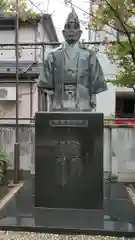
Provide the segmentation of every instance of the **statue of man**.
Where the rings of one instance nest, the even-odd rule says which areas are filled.
[[[91,99],[93,94],[97,94],[106,90],[107,90],[107,86],[104,77],[100,64],[94,52],[81,46],[79,42],[82,33],[78,17],[74,9],[69,14],[64,27],[63,34],[65,41],[60,47],[56,48],[49,53],[44,63],[44,69],[42,79],[40,76],[39,85],[45,88],[50,88],[54,90],[54,94],[52,107],[52,111],[58,110],[71,111],[92,111],[92,103]]]

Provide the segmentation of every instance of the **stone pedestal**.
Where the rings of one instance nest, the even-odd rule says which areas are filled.
[[[35,143],[35,207],[51,208],[56,209],[84,209],[88,210],[93,209],[103,209],[103,114],[93,113],[84,113],[42,112],[36,113],[35,132],[36,130]]]

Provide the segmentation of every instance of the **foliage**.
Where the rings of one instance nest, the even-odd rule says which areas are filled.
[[[36,13],[31,9],[28,6],[28,0],[20,0],[18,1],[19,3],[19,17],[23,20],[25,21],[26,20],[29,18],[34,18],[36,17]],[[16,0],[0,0],[0,9],[1,13],[2,13],[6,16],[14,16],[16,12]]]
[[[5,175],[8,164],[9,158],[8,160],[8,155],[5,149],[0,149],[0,184],[2,184],[3,179]]]
[[[92,13],[92,23],[88,27],[100,30],[105,30],[108,25],[114,31],[109,33],[116,37],[115,43],[110,44],[106,36],[104,44],[106,44],[106,48],[105,52],[107,53],[109,58],[112,63],[116,63],[119,69],[119,73],[117,75],[115,80],[111,81],[114,84],[129,87],[135,89],[135,21],[134,23],[135,17],[134,18],[135,10],[135,1],[131,0],[104,0],[104,3],[100,4]],[[115,31],[115,35],[114,32]]]

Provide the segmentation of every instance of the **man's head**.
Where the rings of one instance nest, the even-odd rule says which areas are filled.
[[[81,32],[79,20],[77,15],[75,11],[74,12],[74,8],[70,14],[69,14],[65,24],[64,29],[62,32],[63,32],[63,36],[64,36],[66,42],[67,40],[68,44],[74,44],[79,41],[79,40],[81,36],[82,30]]]

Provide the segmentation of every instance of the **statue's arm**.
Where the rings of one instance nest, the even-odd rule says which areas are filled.
[[[40,64],[39,65],[39,72],[38,87],[47,88],[53,88],[53,57],[52,53],[49,53],[47,59],[45,59],[44,63]]]
[[[92,74],[91,79],[91,94],[97,94],[99,93],[107,90],[107,86],[104,76],[101,66],[95,54],[92,54],[92,56],[90,60],[90,64],[91,66],[90,70],[90,74]]]

